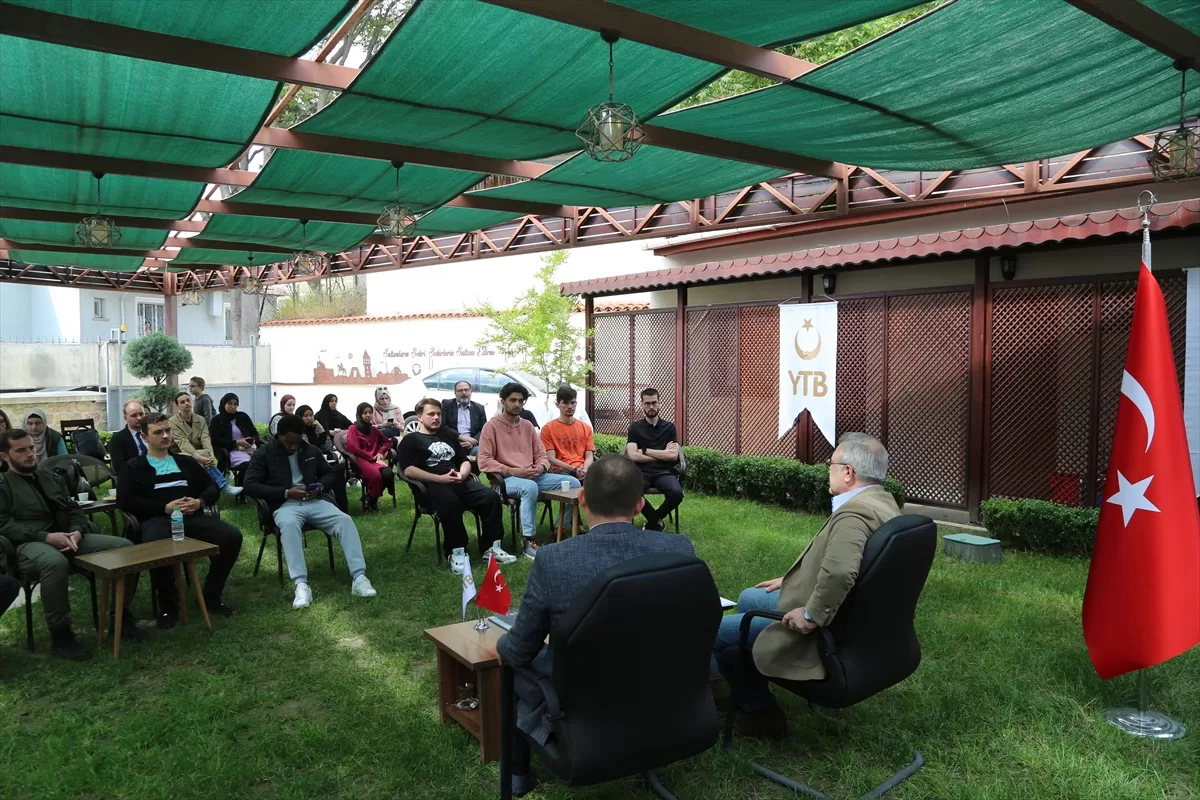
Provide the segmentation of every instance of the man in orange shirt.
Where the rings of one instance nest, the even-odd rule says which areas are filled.
[[[582,481],[593,461],[595,448],[592,428],[586,423],[575,418],[577,406],[577,390],[565,384],[557,390],[556,403],[560,413],[558,418],[547,423],[541,430],[541,438],[548,459],[554,471],[572,476]]]

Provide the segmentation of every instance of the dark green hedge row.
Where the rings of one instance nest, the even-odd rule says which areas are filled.
[[[684,450],[687,466],[685,489],[722,496],[748,499],[792,509],[827,514],[831,509],[831,499],[828,490],[828,469],[823,465],[814,465],[784,458],[749,456],[729,456],[710,448],[686,446]],[[597,456],[620,452],[627,442],[624,436],[595,434]],[[884,486],[895,498],[898,505],[903,506],[906,499],[904,487],[899,481],[888,479]]]
[[[1100,509],[1070,507],[1042,500],[1026,499],[990,499],[981,503],[981,519],[991,535],[1005,542],[1011,542],[1033,550],[1085,556],[1091,553]]]

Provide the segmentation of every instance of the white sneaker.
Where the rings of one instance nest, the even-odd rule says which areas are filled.
[[[538,550],[538,546],[532,538],[526,538],[523,553],[524,556],[530,559],[535,559]]]
[[[227,483],[225,487],[221,490],[225,495],[236,496],[242,493],[244,487],[235,486],[231,483]]]
[[[499,541],[497,539],[488,552],[495,557],[497,563],[504,564],[516,563],[517,557],[510,554],[503,550]]]
[[[378,594],[364,573],[354,579],[351,589],[352,595],[362,597],[374,597]]]
[[[454,574],[461,576],[466,575],[470,568],[469,559],[464,548],[454,548],[451,554],[447,558],[450,570]]]
[[[310,606],[312,601],[312,593],[307,583],[303,582],[296,583],[295,595],[293,602],[293,608],[302,608]]]

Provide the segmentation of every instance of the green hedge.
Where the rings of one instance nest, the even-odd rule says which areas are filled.
[[[988,499],[981,504],[981,519],[991,535],[1004,541],[1020,545],[1031,550],[1086,556],[1091,552],[1100,509],[1071,507],[1036,499]]]
[[[686,446],[684,452],[687,463],[686,489],[709,494],[748,499],[792,509],[825,514],[831,512],[831,500],[828,490],[828,469],[823,465],[806,464],[792,459],[754,456],[729,456],[710,448]],[[619,453],[627,443],[624,436],[595,434],[597,456]],[[907,498],[901,482],[888,478],[884,485],[902,508]]]

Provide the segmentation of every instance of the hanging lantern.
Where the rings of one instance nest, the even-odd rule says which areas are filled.
[[[1181,73],[1180,118],[1179,126],[1176,130],[1160,132],[1155,138],[1153,146],[1147,160],[1150,169],[1156,181],[1180,181],[1200,175],[1200,135],[1197,131],[1186,126],[1186,66],[1181,62],[1176,62],[1175,66]]]
[[[198,290],[193,289],[186,292],[184,296],[184,304],[187,305],[195,306],[200,304],[202,299],[201,294]]]
[[[630,159],[642,144],[645,134],[635,113],[628,105],[614,102],[614,78],[613,45],[620,37],[615,31],[605,30],[600,33],[609,46],[609,101],[589,109],[576,134],[591,157],[597,161],[610,162],[620,162]]]
[[[401,204],[399,186],[399,171],[404,162],[392,161],[392,165],[395,169],[395,204],[385,208],[379,217],[377,222],[380,232],[385,235],[395,237],[405,237],[412,236],[415,230],[417,222],[417,216],[412,210]]]
[[[261,279],[248,275],[242,280],[242,289],[245,294],[252,295],[263,294],[264,288]]]
[[[325,257],[307,249],[306,238],[306,230],[307,220],[300,220],[302,228],[302,249],[295,254],[291,261],[293,269],[298,275],[311,275],[316,273],[325,265]]]
[[[114,220],[101,214],[101,180],[105,174],[98,172],[92,172],[97,182],[97,210],[95,215],[83,218],[77,226],[76,233],[77,238],[86,248],[113,248],[119,243],[122,233]]]

